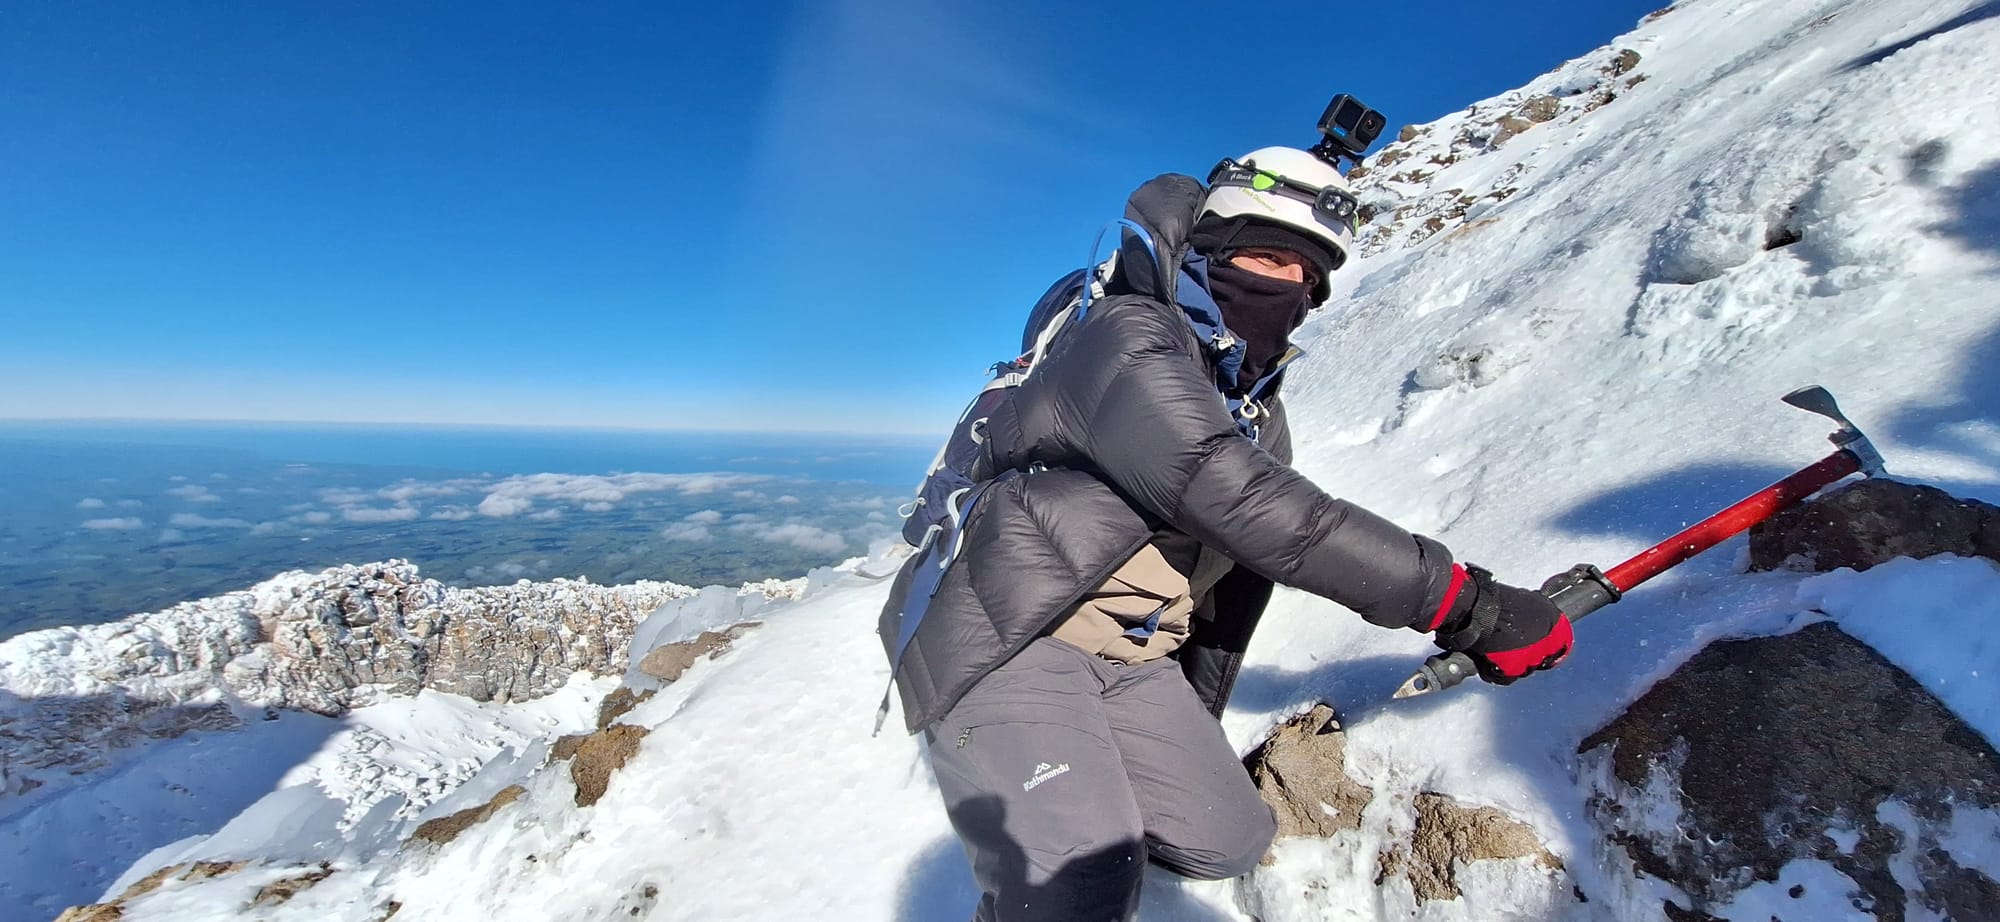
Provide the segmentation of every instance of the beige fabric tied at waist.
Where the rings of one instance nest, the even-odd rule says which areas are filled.
[[[1149,662],[1171,654],[1188,638],[1194,603],[1188,578],[1172,567],[1155,546],[1148,544],[1118,568],[1103,584],[1084,596],[1078,607],[1053,630],[1053,637],[1111,661],[1129,664]],[[1126,633],[1135,629],[1142,631],[1158,616],[1148,636],[1135,637]]]

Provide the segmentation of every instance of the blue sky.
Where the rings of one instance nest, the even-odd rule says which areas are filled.
[[[256,419],[928,432],[946,427],[988,364],[1010,353],[1026,310],[1050,280],[1085,261],[1092,238],[1134,185],[1162,171],[1202,173],[1220,157],[1271,144],[1308,145],[1328,97],[1348,91],[1386,112],[1392,126],[1429,120],[1518,84],[1625,31],[1658,2],[1115,4],[801,0],[793,3],[29,3],[0,12],[0,417]]]

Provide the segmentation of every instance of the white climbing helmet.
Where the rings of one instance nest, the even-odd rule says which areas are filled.
[[[1340,170],[1308,151],[1284,147],[1268,147],[1219,163],[1208,178],[1209,192],[1201,217],[1226,219],[1247,218],[1259,224],[1274,224],[1291,229],[1324,248],[1324,254],[1302,253],[1320,269],[1321,281],[1314,294],[1322,302],[1329,296],[1330,284],[1325,276],[1348,260],[1357,224],[1358,204]]]

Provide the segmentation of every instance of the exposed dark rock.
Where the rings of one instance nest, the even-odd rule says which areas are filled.
[[[1400,130],[1398,134],[1398,143],[1406,143],[1415,139],[1423,134],[1421,127],[1416,125],[1405,125]]]
[[[451,842],[470,827],[486,820],[499,809],[517,800],[526,792],[524,787],[518,784],[509,786],[499,792],[487,803],[424,822],[413,832],[411,838],[441,845]]]
[[[1958,499],[1937,488],[1879,478],[1864,479],[1777,514],[1749,532],[1752,570],[1790,569],[1826,571],[1847,566],[1862,571],[1897,557],[1921,558],[1943,553],[2000,560],[2000,508],[1979,501]]]
[[[1641,56],[1637,51],[1630,49],[1621,49],[1605,71],[1612,76],[1620,76],[1634,71],[1642,60]]]
[[[1728,921],[1697,910],[1683,908],[1670,901],[1665,903],[1662,908],[1664,917],[1671,922],[1726,922]]]
[[[629,687],[621,686],[610,694],[601,702],[596,724],[597,729],[603,729],[638,705],[652,698],[656,692],[652,690],[635,694]]]
[[[1279,837],[1304,836],[1330,836],[1342,830],[1359,829],[1362,812],[1373,797],[1371,791],[1347,775],[1344,769],[1344,739],[1332,707],[1322,703],[1278,728],[1268,740],[1245,761],[1263,797],[1277,816]]]
[[[2000,753],[1904,672],[1830,623],[1819,623],[1790,635],[1714,643],[1652,689],[1611,724],[1582,741],[1579,752],[1607,747],[1614,782],[1591,797],[1592,816],[1629,853],[1640,872],[1669,881],[1691,897],[1694,911],[1708,912],[1754,881],[1775,881],[1785,863],[1802,858],[1823,860],[1857,883],[1859,899],[1883,920],[1902,920],[1906,895],[1935,911],[1995,892],[1993,880],[1955,864],[1938,843],[1955,810],[2000,807]],[[1678,831],[1644,825],[1645,797],[1670,797],[1679,808]],[[1907,895],[1891,869],[1894,862],[1914,864],[1921,891]],[[1915,836],[1882,812],[1911,816]],[[1856,838],[1845,852],[1830,832]],[[1848,895],[1819,894],[1845,905]]]
[[[649,732],[647,728],[626,724],[613,724],[592,734],[565,736],[551,748],[550,763],[567,759],[571,761],[571,777],[576,786],[575,804],[580,807],[594,805],[607,790],[610,777],[626,763]]]
[[[1533,127],[1535,123],[1528,119],[1518,116],[1507,116],[1497,123],[1489,143],[1497,148],[1513,137]]]
[[[70,907],[57,917],[56,922],[116,922],[123,918],[125,904],[158,889],[169,880],[200,881],[233,873],[249,865],[248,861],[225,862],[215,861],[198,861],[158,869],[131,885],[109,902]]]
[[[1301,836],[1324,837],[1361,828],[1363,812],[1373,800],[1373,791],[1345,773],[1345,740],[1332,707],[1322,703],[1276,729],[1268,740],[1245,760],[1261,794],[1276,814],[1279,838]],[[1411,842],[1398,845],[1378,857],[1378,883],[1392,876],[1407,877],[1420,900],[1454,899],[1460,896],[1453,865],[1458,862],[1537,856],[1547,868],[1560,869],[1562,863],[1546,851],[1532,829],[1492,808],[1463,808],[1441,795],[1426,793],[1415,798],[1416,823]]]
[[[321,862],[318,867],[299,875],[279,880],[261,888],[251,902],[251,906],[274,906],[282,904],[332,875],[333,871],[329,863]]]
[[[1543,94],[1528,99],[1516,109],[1513,117],[1524,119],[1533,123],[1544,123],[1552,120],[1559,114],[1561,107],[1560,101],[1553,95]]]
[[[1559,871],[1563,866],[1560,860],[1546,849],[1530,827],[1491,807],[1467,808],[1441,795],[1426,793],[1415,797],[1416,823],[1408,849],[1398,848],[1384,855],[1378,865],[1377,885],[1392,876],[1407,876],[1419,901],[1458,899],[1461,894],[1454,872],[1457,862],[1535,857],[1543,867]]]
[[[730,627],[723,632],[705,631],[692,640],[661,645],[650,651],[643,657],[638,667],[641,672],[667,683],[676,682],[695,662],[718,655],[727,650],[733,641],[761,626],[761,622],[746,622]]]

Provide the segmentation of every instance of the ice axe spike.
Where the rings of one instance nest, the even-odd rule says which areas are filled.
[[[1832,395],[1822,386],[1812,385],[1795,390],[1781,398],[1788,404],[1832,419],[1841,426],[1828,439],[1838,448],[1834,453],[1674,535],[1605,572],[1584,563],[1545,582],[1541,589],[1573,622],[1619,600],[1625,592],[1791,506],[1854,472],[1870,477],[1886,474],[1881,457],[1867,437],[1840,411]],[[1451,687],[1478,673],[1475,662],[1463,652],[1434,655],[1394,693],[1396,698],[1412,697]]]

